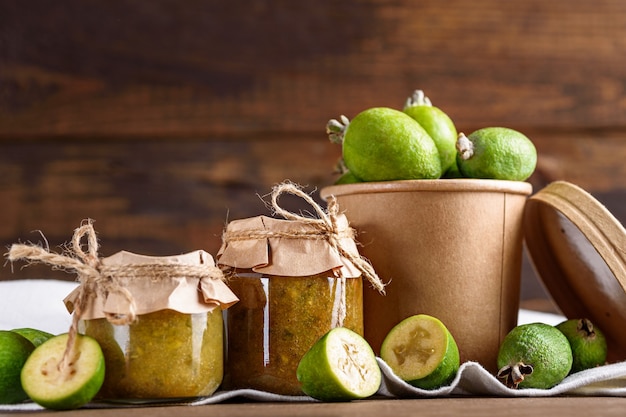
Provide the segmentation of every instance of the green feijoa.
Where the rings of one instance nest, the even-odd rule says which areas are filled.
[[[380,356],[389,365],[397,376],[412,385],[424,389],[434,389],[450,383],[456,375],[460,366],[459,350],[455,340],[445,325],[438,319],[432,316],[424,314],[418,314],[406,318],[393,327],[382,342]]]
[[[573,359],[571,373],[573,373],[606,364],[607,354],[607,342],[603,333],[598,327],[594,325],[590,319],[584,318],[579,319],[571,319],[563,321],[556,326],[566,337],[570,343],[572,349]]]
[[[438,149],[443,171],[445,177],[455,177],[454,173],[457,172],[456,161],[457,149],[456,151],[457,130],[451,118],[440,108],[433,105],[430,99],[426,96],[422,90],[415,90],[413,94],[407,100],[404,106],[403,111],[419,123],[434,141]]]
[[[316,342],[305,354],[301,359],[297,368],[297,377],[305,394],[322,401],[346,401],[370,397],[377,392],[382,380],[382,373],[377,363],[376,358],[370,346],[362,336],[352,330],[342,327],[338,327],[329,331]]]
[[[500,346],[497,358],[498,371],[497,375],[509,388],[532,388],[549,389],[561,382],[570,372],[573,360],[572,350],[566,337],[556,327],[543,323],[530,323],[517,326],[506,335]]]
[[[402,111],[384,107],[375,107],[363,111],[355,116],[351,121],[344,117],[339,121],[333,119],[326,124],[329,137],[333,142],[342,143],[342,155],[346,168],[364,182],[439,178],[443,173],[439,152],[435,143],[425,130],[412,118]]]
[[[523,134],[513,129],[502,127],[488,127],[478,130],[467,136],[462,133],[458,135],[456,144],[458,169],[464,177],[473,178],[494,179],[518,181],[526,180],[534,172],[537,162],[537,151],[531,140]]]
[[[2,330],[0,333],[0,403],[5,404],[19,403],[28,399],[28,396],[22,386],[20,379],[20,374],[23,367],[35,347],[28,339],[17,333],[10,331]]]

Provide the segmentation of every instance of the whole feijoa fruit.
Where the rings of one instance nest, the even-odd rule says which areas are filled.
[[[433,140],[419,123],[404,112],[386,107],[375,107],[363,111],[355,116],[351,121],[344,117],[339,121],[333,119],[327,123],[327,132],[331,141],[342,144],[342,156],[346,167],[355,176],[364,182],[439,178],[443,172],[438,149]]]
[[[458,169],[464,177],[472,178],[520,181],[526,180],[534,172],[537,162],[537,151],[531,140],[523,134],[513,129],[502,127],[487,127],[476,131],[467,136],[462,133],[458,135],[456,144]]]
[[[556,326],[566,337],[570,343],[572,349],[573,359],[571,373],[573,373],[606,364],[607,354],[607,342],[603,333],[598,327],[594,325],[590,319],[584,318],[579,319],[571,319],[563,321]]]
[[[21,335],[28,339],[32,344],[36,347],[40,345],[47,340],[54,336],[54,335],[45,331],[39,329],[29,328],[18,328],[10,330]]]
[[[516,326],[506,335],[500,346],[497,358],[498,373],[497,377],[503,380],[506,385],[511,388],[532,388],[549,389],[561,382],[569,374],[573,360],[572,351],[568,340],[556,327],[543,323],[529,323]]]
[[[351,184],[363,182],[360,179],[355,176],[352,172],[348,171],[347,171],[343,173],[337,178],[337,179],[334,184],[336,185],[347,184]]]
[[[422,90],[415,90],[413,94],[406,101],[403,111],[419,123],[422,128],[426,131],[435,143],[439,152],[443,173],[447,176],[453,176],[453,173],[457,171],[456,162],[457,149],[456,151],[457,130],[451,118],[440,108],[433,105],[430,99],[426,96]]]
[[[28,396],[22,386],[20,378],[21,370],[35,347],[30,341],[21,335],[15,332],[2,330],[0,333],[0,403],[5,404],[19,403],[28,399]]]

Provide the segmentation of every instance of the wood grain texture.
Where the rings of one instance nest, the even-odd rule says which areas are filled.
[[[267,196],[275,184],[288,180],[301,184],[308,193],[315,193],[317,187],[333,182],[332,168],[338,157],[338,149],[323,137],[318,140],[304,140],[294,141],[269,139],[260,141],[186,141],[182,147],[177,141],[131,141],[48,142],[4,144],[0,160],[0,201],[4,202],[2,212],[6,221],[0,223],[0,242],[6,243],[30,240],[43,242],[42,233],[52,248],[70,240],[74,229],[87,217],[96,220],[95,227],[101,237],[101,256],[107,256],[123,249],[151,255],[171,255],[202,248],[215,255],[221,244],[221,233],[228,220],[272,213],[266,206]],[[295,197],[285,196],[280,203],[288,210],[313,210]],[[41,269],[28,268],[13,275],[22,276],[41,273]],[[6,276],[6,268],[0,276]]]
[[[167,1],[68,1],[61,7],[51,2],[8,0],[0,3],[0,84],[0,137],[79,136],[201,137],[269,132],[320,132],[329,118],[344,114],[350,117],[370,106],[401,106],[413,89],[422,88],[461,125],[486,125],[501,124],[520,127],[622,127],[626,103],[622,98],[625,84],[626,4],[620,1],[514,0],[446,1],[373,0],[336,2],[324,0],[310,4],[285,0],[259,1],[243,6],[237,2]]]
[[[332,170],[341,150],[327,141],[323,130],[328,119],[344,114],[350,117],[371,106],[401,107],[414,88],[424,89],[436,105],[448,113],[463,132],[494,124],[517,128],[533,139],[539,152],[539,168],[530,180],[536,190],[555,180],[569,180],[591,192],[622,221],[626,221],[626,137],[624,87],[626,83],[626,3],[615,0],[584,1],[494,0],[459,1],[360,0],[303,2],[262,0],[251,3],[155,0],[151,2],[71,0],[60,5],[41,0],[0,2],[0,242],[5,247],[17,241],[46,241],[54,249],[68,240],[84,218],[95,218],[104,257],[122,249],[163,256],[201,248],[216,253],[226,220],[269,213],[261,198],[275,184],[288,179],[303,185],[312,193],[333,181]],[[74,279],[46,267],[7,265],[0,269],[0,280],[48,276]],[[522,295],[528,299],[542,293],[527,264]],[[290,209],[307,210],[297,201],[285,200]]]
[[[249,416],[268,417],[287,417],[296,414],[303,417],[331,417],[356,415],[366,417],[374,417],[391,415],[399,417],[421,416],[426,417],[435,417],[457,415],[468,417],[483,417],[497,410],[506,410],[508,417],[524,417],[530,415],[547,415],[577,417],[584,417],[590,415],[601,417],[622,417],[626,399],[622,397],[593,397],[581,396],[531,397],[508,398],[498,397],[458,397],[403,399],[380,399],[333,403],[313,402],[309,403],[277,402],[246,402],[234,401],[203,406],[164,406],[113,408],[90,409],[86,408],[76,411],[43,411],[0,414],[4,416],[15,416],[33,417],[51,415],[62,417],[69,417],[78,415],[82,417],[116,417],[124,415],[130,417],[165,417],[173,415],[184,417],[201,417],[210,414],[225,417],[245,417]]]
[[[228,220],[272,213],[264,202],[273,185],[288,179],[302,185],[322,205],[317,190],[334,182],[333,167],[340,155],[340,148],[321,135],[293,138],[251,138],[247,140],[218,140],[192,141],[150,140],[30,141],[3,144],[0,156],[0,199],[2,203],[0,229],[0,244],[6,246],[19,241],[44,241],[38,230],[44,235],[53,250],[67,241],[83,219],[92,218],[101,239],[101,256],[108,256],[120,250],[156,255],[170,255],[203,248],[213,254],[219,249],[223,228]],[[626,175],[621,135],[603,135],[600,141],[595,134],[545,133],[538,131],[532,134],[539,151],[538,169],[529,180],[537,191],[553,180],[568,180],[586,189],[607,206],[622,223],[626,222],[625,190],[621,181]],[[0,280],[47,276],[70,279],[65,273],[52,272],[49,267],[30,267],[22,270],[19,263],[12,272],[9,264],[0,269]],[[543,295],[529,266],[525,266],[525,279],[530,283],[521,289],[525,298]],[[282,202],[286,209],[298,212],[310,209],[302,200],[286,198]]]

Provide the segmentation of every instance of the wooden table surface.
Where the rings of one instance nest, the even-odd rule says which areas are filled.
[[[106,409],[84,409],[71,411],[53,412],[42,411],[34,412],[18,412],[14,413],[0,412],[0,416],[40,416],[51,412],[56,417],[72,416],[77,417],[105,417],[109,416],[142,417],[146,416],[155,417],[176,415],[177,417],[194,416],[214,416],[227,417],[250,416],[260,417],[271,416],[353,416],[366,417],[373,416],[380,417],[389,416],[398,417],[418,415],[422,417],[460,415],[467,417],[497,414],[510,417],[523,416],[548,416],[552,417],[563,416],[573,417],[584,416],[623,416],[626,409],[626,398],[618,397],[556,397],[512,398],[454,397],[456,398],[366,400],[347,403],[261,403],[257,402],[235,403],[226,403],[198,406],[171,406]]]

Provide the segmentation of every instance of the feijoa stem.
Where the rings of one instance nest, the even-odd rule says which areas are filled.
[[[345,116],[341,114],[340,120],[332,119],[327,123],[326,128],[326,132],[328,135],[329,139],[332,143],[341,144],[343,143],[344,136],[347,129],[349,125],[349,119]]]
[[[416,106],[432,106],[431,100],[424,94],[423,90],[415,90],[412,95],[413,96],[408,97],[405,103],[404,108],[405,109]]]
[[[577,325],[577,329],[578,331],[583,333],[583,337],[586,339],[591,339],[595,338],[596,333],[595,332],[593,324],[590,319],[585,318],[583,318],[578,321]]]
[[[456,148],[458,153],[463,160],[467,160],[471,158],[474,154],[474,145],[465,134],[461,132],[458,136],[456,144]]]
[[[497,376],[499,379],[503,379],[506,386],[510,388],[517,389],[519,384],[524,380],[526,375],[531,375],[533,371],[532,365],[527,365],[522,362],[519,362],[513,365],[507,365],[503,367],[498,371]]]
[[[348,170],[348,169],[343,158],[341,157],[340,157],[335,165],[335,167],[334,172],[341,175],[349,171]]]

